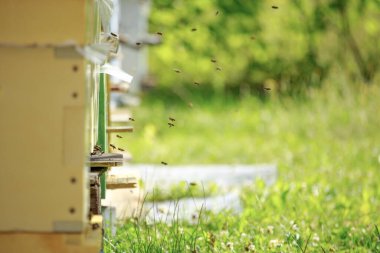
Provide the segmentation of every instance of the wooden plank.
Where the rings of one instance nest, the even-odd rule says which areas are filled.
[[[107,127],[107,133],[114,133],[129,132],[133,132],[134,128],[131,126],[124,126],[120,127]]]
[[[123,162],[121,161],[89,161],[88,164],[89,167],[111,167],[122,166],[123,164]]]
[[[137,188],[137,178],[132,176],[122,175],[107,175],[106,179],[107,185],[107,189],[122,189]]]

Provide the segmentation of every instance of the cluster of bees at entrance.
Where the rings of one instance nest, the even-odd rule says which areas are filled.
[[[94,145],[94,151],[90,154],[93,155],[100,155],[104,153],[99,145]],[[167,123],[169,127],[170,128],[175,126],[175,118],[171,117],[168,117],[168,123]],[[217,61],[215,57],[210,60],[215,66],[216,64],[215,69],[218,71],[222,71],[221,67],[217,65]],[[108,145],[114,150],[125,151],[125,150],[112,144]],[[180,69],[174,68],[173,71],[178,74],[181,74],[182,72]],[[197,86],[200,86],[200,82],[194,80],[193,84]],[[271,89],[267,87],[263,87],[264,92],[265,91],[270,91]],[[274,9],[278,9],[279,7],[275,5],[272,5],[271,8]],[[199,29],[195,28],[191,28],[191,32],[195,32]],[[192,109],[193,105],[190,101],[187,105]],[[165,35],[161,32],[156,32],[157,35],[161,36]],[[142,42],[136,42],[137,47],[138,46],[142,46]],[[255,35],[250,37],[251,41],[256,39]],[[168,163],[163,161],[161,161],[162,166],[163,165],[168,165]],[[218,16],[220,12],[216,10],[215,15]],[[131,121],[135,121],[134,118],[129,117],[130,122]],[[122,138],[122,136],[120,135],[116,135],[117,138]]]

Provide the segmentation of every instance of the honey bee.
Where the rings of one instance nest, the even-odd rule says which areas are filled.
[[[124,149],[120,148],[117,149],[120,151],[126,151]]]
[[[164,34],[162,32],[158,32],[155,34],[162,36]]]
[[[199,86],[200,84],[201,83],[195,82],[194,83],[194,84]]]
[[[98,152],[102,150],[102,149],[99,145],[95,145],[93,149],[95,151],[93,152]]]
[[[265,87],[263,89],[268,91],[272,89],[271,88]]]
[[[217,62],[215,58],[211,59],[211,62],[216,63]]]
[[[256,38],[256,37],[252,35],[250,38],[251,40],[255,40]]]
[[[141,42],[136,42],[136,45],[139,46],[141,45]]]
[[[135,121],[134,118],[130,117],[129,118],[130,121]]]
[[[174,126],[174,124],[169,122],[169,124],[168,122],[169,128],[170,128]]]
[[[272,4],[272,9],[278,9],[280,7],[273,5]]]
[[[124,138],[120,135],[116,135],[117,138]]]
[[[221,67],[217,67],[216,69],[217,71],[221,71],[222,70]]]
[[[181,70],[177,69],[172,69],[177,73],[181,73]]]
[[[166,162],[162,161],[161,160],[161,164],[166,165],[168,165]]]
[[[112,147],[114,149],[116,149],[116,146],[112,144],[109,144],[111,148]]]
[[[198,184],[194,182],[190,182],[190,184],[189,182],[190,186],[196,186]]]
[[[169,117],[170,122],[171,121],[175,121],[175,119],[171,117]]]
[[[197,28],[192,28],[191,31],[193,32],[197,31]]]
[[[216,17],[219,13],[219,11],[216,11],[215,13]]]

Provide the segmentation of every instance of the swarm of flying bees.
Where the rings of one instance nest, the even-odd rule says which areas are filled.
[[[169,122],[167,123],[169,127],[170,128],[176,126],[174,125],[175,119],[171,117],[169,117],[169,118]],[[209,60],[214,64],[217,64],[217,61],[215,57],[214,57]],[[178,74],[181,73],[181,70],[177,68],[175,68],[172,70]],[[222,71],[222,68],[219,66],[215,66],[215,70],[220,71]],[[263,89],[265,91],[269,91],[272,89],[264,86]],[[194,27],[192,29],[191,27],[191,32],[196,32],[198,29]],[[201,85],[200,84],[199,82],[195,81],[192,83],[197,86]],[[250,37],[251,40],[256,40],[256,36],[252,35]],[[272,5],[271,8],[274,9],[278,9],[279,7],[275,5]],[[190,102],[188,102],[188,105],[191,109],[193,106],[194,105]],[[218,16],[220,12],[218,11],[220,10],[216,10],[215,15],[216,16]],[[157,32],[156,34],[161,36],[163,35],[162,32]],[[161,160],[161,164],[166,165],[167,165],[167,163],[162,161]],[[197,184],[193,182],[189,184],[191,185],[195,185]]]

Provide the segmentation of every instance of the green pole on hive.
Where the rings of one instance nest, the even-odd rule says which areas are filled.
[[[105,153],[106,152],[108,151],[107,146],[108,148],[107,141],[107,135],[106,131],[107,127],[107,108],[106,94],[105,87],[106,83],[105,74],[101,73],[100,76],[100,80],[99,85],[100,83],[99,92],[99,99],[98,130],[98,144],[102,149]],[[100,176],[101,192],[101,198],[104,199],[106,194],[106,177],[104,173]]]

